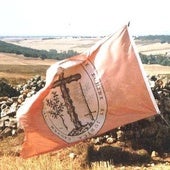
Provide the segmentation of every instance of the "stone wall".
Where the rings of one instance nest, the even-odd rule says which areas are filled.
[[[151,151],[153,150],[170,152],[170,128],[166,125],[169,123],[170,125],[170,81],[167,80],[166,77],[159,77],[153,76],[148,78],[149,82],[154,95],[156,99],[158,105],[163,116],[163,120],[159,114],[150,118],[142,120],[120,127],[109,132],[99,137],[90,139],[93,144],[109,143],[113,143],[118,141],[121,142],[131,141],[133,148],[144,148]],[[16,118],[16,112],[17,110],[25,100],[33,95],[42,88],[43,88],[45,84],[45,80],[44,80],[39,76],[35,76],[24,84],[13,87],[9,85],[4,81],[0,80],[0,95],[1,93],[0,100],[0,138],[4,138],[8,136],[13,136],[22,131],[19,127]]]
[[[153,93],[161,113],[161,114],[156,115],[149,118],[138,121],[118,128],[111,131],[99,137],[91,139],[91,141],[94,145],[107,143],[108,144],[118,143],[123,146],[126,146],[126,143],[130,142],[131,147],[134,149],[145,149],[150,152],[155,151],[159,152],[160,153],[166,153],[170,152],[170,81],[165,77],[167,76],[151,76],[153,77],[148,77],[149,82]]]
[[[3,138],[9,136],[15,135],[22,130],[20,129],[18,123],[16,119],[16,113],[18,109],[25,100],[25,99],[30,97],[38,91],[45,85],[45,81],[41,79],[42,78],[38,75],[34,77],[26,82],[25,84],[16,86],[17,87],[11,87],[13,86],[9,85],[3,80],[0,81],[0,125],[0,138]]]

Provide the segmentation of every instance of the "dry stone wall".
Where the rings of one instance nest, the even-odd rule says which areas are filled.
[[[108,144],[112,144],[118,142],[120,145],[125,146],[129,142],[131,143],[131,147],[134,149],[145,149],[151,153],[152,151],[156,151],[160,153],[169,153],[170,151],[170,80],[168,80],[166,76],[150,76],[152,77],[148,77],[148,80],[153,93],[161,113],[161,114],[156,115],[149,118],[138,121],[118,128],[111,131],[99,137],[91,139],[91,142],[95,145],[107,143]]]
[[[26,82],[25,84],[16,86],[17,87],[13,87],[7,84],[5,81],[1,80],[0,85],[0,138],[3,138],[9,136],[15,135],[19,132],[22,131],[19,127],[18,123],[16,119],[16,113],[18,109],[25,100],[25,99],[30,97],[36,93],[42,88],[43,88],[45,84],[45,80],[41,79],[41,76],[38,75],[34,77]]]
[[[131,141],[133,147],[140,148],[144,148],[151,151],[153,150],[165,152],[170,152],[170,129],[167,125],[168,122],[170,125],[170,81],[164,77],[153,76],[151,77],[147,77],[156,100],[164,119],[159,115],[154,116],[150,118],[142,120],[120,127],[109,132],[101,136],[91,139],[91,142],[95,144],[108,143],[120,142],[124,143],[128,141]],[[21,131],[23,131],[19,127],[18,123],[16,119],[16,113],[18,109],[25,100],[25,99],[30,97],[39,91],[45,85],[45,81],[38,75],[27,81],[25,84],[24,84],[13,87],[8,84],[4,81],[0,80],[0,137],[1,139],[6,137],[15,135]]]

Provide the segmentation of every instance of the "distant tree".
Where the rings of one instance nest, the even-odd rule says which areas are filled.
[[[11,53],[19,54],[23,54],[26,57],[31,57],[44,59],[48,58],[49,59],[55,59],[60,60],[79,54],[75,51],[71,50],[65,51],[58,53],[57,50],[53,49],[52,49],[48,51],[44,50],[40,50],[24,47],[23,47],[9,43],[2,41],[0,41],[0,52]]]

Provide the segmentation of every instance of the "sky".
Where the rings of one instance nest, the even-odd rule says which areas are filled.
[[[132,34],[137,36],[142,35],[170,34],[170,19],[169,21],[170,12],[169,8],[170,0],[0,0],[0,36],[65,36],[69,35],[96,36],[103,36],[111,34],[126,24],[130,21],[130,26],[129,28]]]

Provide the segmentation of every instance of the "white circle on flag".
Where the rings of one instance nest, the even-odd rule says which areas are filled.
[[[52,87],[48,95],[44,98],[43,103],[43,109],[42,113],[46,123],[52,132],[65,141],[69,143],[75,142],[89,138],[95,135],[102,127],[104,123],[106,115],[107,109],[107,103],[104,91],[102,85],[101,81],[96,70],[94,66],[91,62],[87,60],[87,61],[69,68],[63,68],[61,64],[55,77],[53,83]]]

